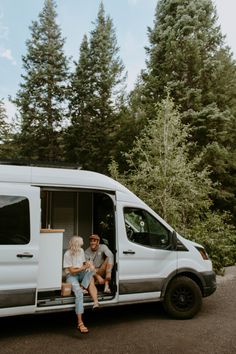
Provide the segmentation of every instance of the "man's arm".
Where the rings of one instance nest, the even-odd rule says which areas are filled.
[[[101,244],[102,251],[108,259],[108,265],[109,263],[112,267],[114,263],[114,258],[113,254],[107,246],[103,244],[102,246]]]

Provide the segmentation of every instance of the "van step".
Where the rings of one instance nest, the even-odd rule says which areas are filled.
[[[57,292],[48,292],[46,293],[38,294],[38,298],[37,305],[39,307],[56,306],[61,305],[65,305],[74,304],[75,300],[75,296],[61,296],[59,292],[59,294],[54,294]],[[112,300],[114,296],[113,294],[105,294],[101,292],[101,294],[99,291],[98,296],[98,301],[101,302],[105,300]],[[87,304],[92,304],[93,303],[91,297],[88,295],[84,295],[84,303]]]

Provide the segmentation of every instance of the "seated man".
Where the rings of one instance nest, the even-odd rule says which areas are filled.
[[[100,238],[97,234],[92,234],[89,238],[90,243],[90,247],[86,249],[85,254],[86,260],[92,262],[90,263],[94,265],[96,272],[94,276],[96,281],[97,280],[99,284],[104,284],[104,292],[107,293],[111,293],[110,287],[109,286],[109,282],[111,279],[111,274],[114,262],[114,257],[112,253],[109,249],[105,244],[100,244]]]

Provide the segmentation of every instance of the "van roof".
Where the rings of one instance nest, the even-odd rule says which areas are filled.
[[[70,169],[56,168],[36,167],[28,166],[6,165],[0,165],[0,182],[9,183],[18,183],[35,185],[39,186],[72,187],[81,187],[86,188],[106,190],[128,192],[127,188],[123,186],[118,182],[111,178],[105,175],[96,172],[81,170]]]
[[[117,192],[117,199],[121,201],[132,202],[145,206],[151,211],[151,210],[142,200],[120,183],[105,175],[95,172],[83,170],[69,169],[57,168],[39,167],[29,166],[7,165],[0,164],[0,183],[8,184],[11,183],[23,184],[42,187],[74,188],[82,188],[113,192]],[[168,224],[163,220],[155,213],[154,213],[166,225]]]

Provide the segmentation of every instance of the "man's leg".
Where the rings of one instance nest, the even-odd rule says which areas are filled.
[[[107,263],[106,267],[105,280],[104,292],[110,294],[108,293],[112,293],[111,292],[109,284],[111,279],[112,265],[112,264]]]
[[[104,292],[106,293],[110,293],[111,291],[109,285],[109,283],[111,279],[111,274],[113,265],[108,263],[108,259],[107,257],[99,269],[97,269],[96,274],[97,279],[99,283],[100,284],[104,284]]]
[[[96,268],[96,271],[95,278],[100,285],[103,284],[105,284],[105,279],[104,279],[106,275],[106,267],[108,259],[106,258],[102,265],[98,268]]]
[[[94,278],[92,278],[88,288],[90,295],[92,298],[94,302],[93,309],[98,309],[99,307],[98,299],[97,294],[97,289],[94,282]]]

